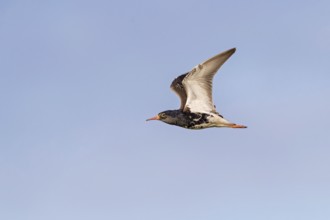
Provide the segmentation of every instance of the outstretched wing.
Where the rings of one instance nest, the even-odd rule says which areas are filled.
[[[179,96],[181,102],[180,107],[181,110],[183,110],[186,103],[187,97],[187,95],[184,87],[182,83],[182,81],[188,73],[181,75],[175,79],[173,81],[171,85],[171,89]]]
[[[182,84],[187,97],[183,111],[199,112],[203,112],[207,113],[212,112],[217,113],[213,102],[212,95],[212,82],[214,76],[218,70],[225,62],[237,49],[233,48],[211,58],[204,62],[194,67],[182,80]]]

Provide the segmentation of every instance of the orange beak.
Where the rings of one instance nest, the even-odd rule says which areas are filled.
[[[157,116],[147,119],[146,121],[155,120],[160,120],[160,118],[157,114]]]

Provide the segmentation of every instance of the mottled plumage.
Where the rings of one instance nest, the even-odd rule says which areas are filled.
[[[190,129],[200,129],[212,127],[246,128],[246,126],[241,125],[237,125],[226,120],[216,111],[216,108],[213,102],[212,93],[212,84],[213,78],[217,71],[234,52],[237,49],[233,48],[217,55],[194,67],[191,71],[176,78],[171,84],[171,88],[179,97],[181,102],[179,110],[170,110],[159,113],[157,116],[146,120],[160,120],[166,123]]]

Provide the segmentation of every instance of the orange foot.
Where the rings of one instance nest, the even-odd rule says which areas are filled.
[[[247,126],[234,124],[229,126],[232,128],[247,128]]]

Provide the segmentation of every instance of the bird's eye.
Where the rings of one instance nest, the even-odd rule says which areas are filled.
[[[162,118],[166,118],[166,114],[165,113],[161,113],[160,116]]]

